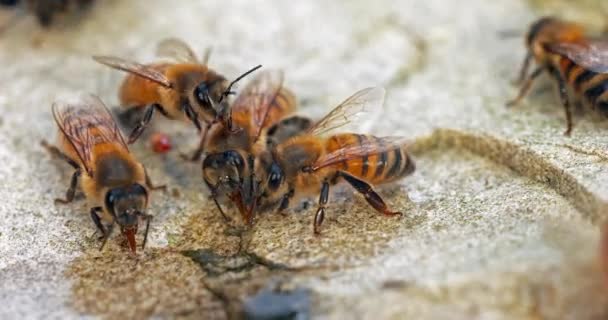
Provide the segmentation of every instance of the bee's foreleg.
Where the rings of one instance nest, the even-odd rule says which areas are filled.
[[[202,131],[202,127],[199,120],[198,115],[194,110],[190,104],[187,103],[182,106],[182,108],[185,113],[187,117],[195,126],[199,132]]]
[[[509,107],[514,106],[520,103],[521,101],[529,92],[535,79],[540,75],[541,75],[544,69],[545,68],[541,66],[534,70],[524,81],[516,98],[510,101],[505,104]]]
[[[204,131],[201,136],[201,138],[199,142],[199,144],[191,156],[185,155],[187,154],[182,154],[181,156],[184,160],[191,161],[198,161],[201,157],[204,151],[204,149],[206,145],[207,135],[212,123],[207,123],[207,124]]]
[[[532,52],[529,51],[526,55],[526,56],[523,63],[518,77],[514,82],[516,84],[521,84],[525,79],[527,75],[530,65],[531,59],[532,61],[533,56]]]
[[[288,208],[290,200],[293,196],[294,195],[294,191],[295,190],[291,189],[285,194],[284,194],[280,202],[279,208],[277,209],[277,213],[282,214],[283,214],[283,211]]]
[[[101,221],[101,217],[97,213],[103,209],[100,207],[92,207],[90,210],[90,214],[93,221],[95,225],[101,234],[102,235],[98,238],[101,240],[105,236],[106,232],[106,231]]]
[[[167,114],[161,105],[155,103],[150,105],[146,107],[144,115],[140,122],[134,128],[129,136],[128,143],[130,144],[136,141],[143,132],[151,120],[156,108],[160,112],[165,115]]]

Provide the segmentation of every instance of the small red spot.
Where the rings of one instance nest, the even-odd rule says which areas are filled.
[[[165,153],[171,150],[171,142],[169,136],[163,133],[154,133],[151,137],[151,139],[150,139],[153,151],[157,153]]]

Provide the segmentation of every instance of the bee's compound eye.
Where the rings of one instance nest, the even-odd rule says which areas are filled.
[[[203,82],[196,87],[194,91],[194,95],[201,108],[205,109],[207,108],[211,108],[210,93],[210,88],[207,83]]]
[[[283,173],[280,167],[275,163],[273,163],[270,168],[269,173],[268,185],[270,189],[274,191],[274,190],[278,189],[283,181]]]

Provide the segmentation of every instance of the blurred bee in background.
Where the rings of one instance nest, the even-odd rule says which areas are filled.
[[[65,199],[56,198],[55,203],[67,204],[73,201],[78,180],[87,199],[92,205],[90,212],[91,217],[103,239],[101,250],[112,233],[115,223],[119,226],[126,239],[132,252],[136,253],[136,243],[135,239],[140,219],[146,222],[142,248],[145,247],[151,216],[146,211],[149,199],[149,190],[163,189],[164,186],[157,187],[153,186],[144,166],[130,153],[117,125],[109,111],[98,97],[91,95],[85,95],[75,102],[55,102],[52,107],[52,112],[59,129],[58,148],[42,140],[42,145],[52,154],[64,160],[75,169]],[[109,223],[109,227],[104,227],[102,220]]]
[[[39,23],[44,27],[49,27],[57,17],[61,15],[84,10],[89,7],[94,0],[27,0],[23,1],[13,0],[0,0],[0,5],[8,7],[17,7],[21,6],[25,10],[34,14],[37,18]]]
[[[214,123],[220,122],[227,128],[234,130],[232,126],[229,105],[228,96],[233,94],[232,87],[241,79],[261,67],[260,65],[253,68],[229,83],[226,78],[208,67],[207,63],[208,55],[200,62],[191,48],[184,41],[174,38],[169,38],[160,42],[157,47],[157,55],[172,58],[176,62],[159,62],[146,65],[112,56],[93,56],[94,60],[115,69],[126,71],[130,74],[125,78],[119,90],[119,96],[122,106],[132,110],[143,111],[143,117],[130,134],[128,144],[133,143],[142,133],[152,118],[155,110],[171,119],[188,120],[192,122],[198,130],[202,131],[201,120],[207,124],[207,129]]]
[[[203,179],[210,190],[213,198],[220,211],[223,212],[218,202],[218,198],[228,197],[232,199],[240,196],[239,190],[243,175],[237,171],[243,166],[242,161],[248,161],[252,163],[257,154],[267,146],[280,142],[305,131],[313,123],[310,119],[299,116],[290,116],[295,110],[297,106],[294,94],[283,85],[284,81],[283,72],[276,70],[262,71],[243,89],[231,107],[234,126],[239,129],[236,133],[228,130],[220,123],[210,128],[208,140],[202,141],[191,159],[198,159],[201,155],[204,148],[207,154],[202,164]]]
[[[558,85],[560,97],[565,110],[567,123],[566,135],[570,135],[573,125],[568,89],[569,89],[584,102],[597,110],[604,116],[608,117],[608,40],[591,39],[585,36],[583,28],[576,24],[549,17],[544,17],[533,23],[526,37],[526,44],[528,51],[518,79],[522,85],[518,96],[506,105],[511,106],[518,104],[528,94],[535,79],[544,71],[552,77]],[[532,58],[536,61],[537,67],[531,74],[527,74]]]
[[[314,232],[318,235],[325,215],[325,207],[328,202],[330,187],[344,180],[363,195],[368,203],[379,212],[388,216],[397,215],[401,213],[390,210],[381,197],[373,190],[372,184],[380,185],[394,182],[414,172],[415,164],[406,151],[406,140],[401,137],[379,137],[350,133],[325,135],[330,132],[349,123],[354,116],[370,106],[379,107],[383,104],[384,88],[369,88],[360,91],[347,99],[322,119],[314,124],[303,133],[282,141],[259,152],[253,161],[238,151],[226,151],[233,154],[234,170],[237,178],[245,177],[239,186],[240,196],[234,201],[247,223],[252,224],[254,212],[263,211],[277,205],[280,212],[288,208],[290,202],[303,196],[319,193],[318,207],[314,220]]]

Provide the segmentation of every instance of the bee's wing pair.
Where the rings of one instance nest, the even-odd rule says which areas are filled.
[[[551,44],[547,46],[550,51],[567,57],[579,65],[591,71],[599,73],[608,73],[608,39],[593,39],[583,42],[566,42]]]
[[[371,87],[359,91],[348,98],[336,107],[309,129],[308,134],[315,135],[326,135],[337,129],[345,126],[354,120],[363,113],[371,111],[379,112],[383,107],[385,91],[382,87]],[[369,155],[381,153],[402,146],[408,142],[404,137],[381,137],[374,140],[367,140],[355,145],[348,145],[319,157],[313,167],[313,171],[318,169]]]
[[[172,82],[161,72],[150,66],[129,60],[113,56],[93,56],[93,59],[100,63],[112,68],[128,72],[142,77],[154,82],[167,88],[172,88],[173,86]],[[156,52],[158,56],[167,57],[182,63],[200,63],[194,52],[183,40],[175,38],[169,38],[164,40],[163,40],[158,44]]]
[[[92,150],[94,146],[103,143],[107,143],[118,144],[128,151],[127,145],[117,125],[110,112],[100,99],[96,95],[87,94],[80,96],[73,101],[58,101],[53,104],[52,111],[55,120],[59,128],[73,147],[89,175],[93,175],[91,160],[92,156]]]

